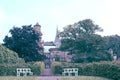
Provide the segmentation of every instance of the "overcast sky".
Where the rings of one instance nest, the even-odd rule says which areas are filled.
[[[116,34],[120,35],[120,0],[0,0],[0,42],[2,42],[3,38],[8,34],[10,29],[14,26],[20,27],[23,25],[27,25],[31,24],[33,25],[37,23],[35,22],[39,22],[39,23],[42,27],[41,26],[41,30],[43,34],[43,40],[46,41],[50,41],[54,40],[57,25],[60,30],[62,30],[63,27],[69,24],[72,24],[81,20],[88,19],[88,18],[91,19],[97,24],[104,29],[104,32],[100,34],[105,35],[112,35]]]

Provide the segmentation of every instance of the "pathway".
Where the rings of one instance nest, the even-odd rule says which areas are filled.
[[[41,76],[53,76],[53,74],[51,68],[47,68],[49,69],[44,69],[43,74],[42,72]]]
[[[60,77],[58,76],[41,76],[36,79],[38,80],[60,80]]]

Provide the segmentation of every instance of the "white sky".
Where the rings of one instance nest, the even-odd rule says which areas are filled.
[[[6,35],[8,34],[10,29],[14,26],[18,26],[19,27],[23,25],[27,25],[31,24],[33,25],[37,23],[35,22],[40,22],[38,23],[42,26],[41,28],[43,35],[43,40],[46,41],[50,41],[54,40],[55,36],[56,29],[57,25],[60,30],[62,30],[63,27],[69,24],[72,24],[81,20],[90,18],[91,19],[97,24],[104,29],[104,32],[99,34],[104,35],[112,35],[116,34],[120,35],[120,25],[119,21],[120,17],[120,0],[0,0],[0,41],[1,43],[5,36]]]

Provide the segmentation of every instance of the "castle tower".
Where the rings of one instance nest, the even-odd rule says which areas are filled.
[[[39,25],[38,21],[34,26],[35,31],[40,34],[40,37],[42,35],[41,30],[41,25]]]
[[[38,45],[41,47],[43,47],[43,42],[41,41],[42,37],[41,38],[42,34],[41,29],[41,25],[39,25],[38,21],[34,26],[34,31],[35,29],[36,33],[38,33],[40,38],[38,42],[37,40]],[[43,50],[39,51],[41,54],[42,51]]]
[[[61,44],[61,39],[60,41],[58,34],[59,36],[58,26],[56,29],[56,34],[55,38],[54,43],[56,46],[56,48],[59,48]]]

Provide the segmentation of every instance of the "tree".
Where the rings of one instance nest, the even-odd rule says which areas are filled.
[[[39,46],[37,42],[41,39],[41,35],[35,32],[35,31],[31,25],[27,25],[29,26],[22,26],[22,28],[14,27],[12,28],[14,29],[10,29],[11,36],[10,37],[8,36],[5,37],[3,41],[4,41],[4,45],[8,48],[18,53],[19,57],[24,58],[24,59],[26,62],[31,61],[35,61],[42,60],[44,56],[39,53],[38,51],[42,50],[42,47]]]
[[[107,49],[112,49],[113,50],[113,54],[117,54],[118,57],[120,57],[120,36],[116,35],[112,35],[114,36],[106,36],[105,38],[108,40]]]
[[[95,61],[106,60],[110,60],[111,58],[109,53],[107,52],[106,48],[105,44],[106,46],[106,39],[102,38],[101,36],[96,34],[96,32],[101,31],[103,30],[98,26],[99,25],[94,24],[92,20],[88,19],[82,21],[80,21],[72,25],[70,25],[66,26],[62,32],[60,32],[61,42],[62,44],[60,48],[62,50],[68,50],[71,54],[75,54],[74,61],[77,62],[81,61],[82,62],[90,62]]]

